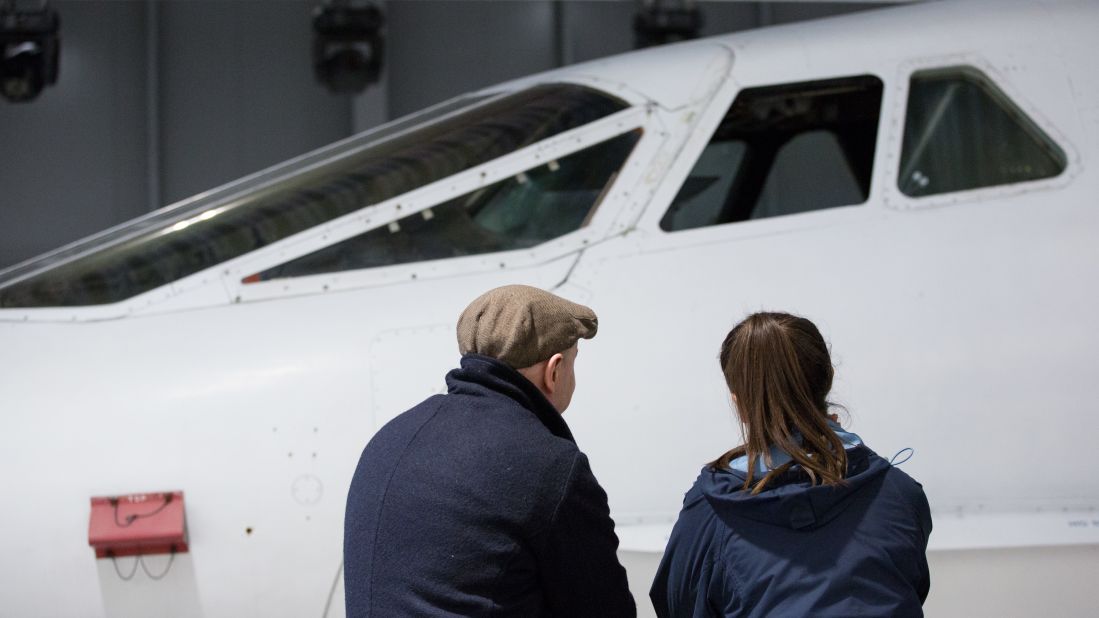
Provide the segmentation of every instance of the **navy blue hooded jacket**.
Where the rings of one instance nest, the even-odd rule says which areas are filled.
[[[386,424],[366,446],[354,476],[347,501],[344,548],[346,608],[349,618],[420,616],[608,617],[633,616],[637,613],[616,553],[618,543],[606,498],[561,416],[529,380],[507,365],[488,357],[468,354],[446,378],[450,392],[430,398]]]
[[[741,489],[746,475],[740,471],[704,469],[686,497],[649,595],[660,617],[819,616],[922,616],[922,604],[929,591],[929,574],[925,551],[932,524],[928,504],[920,484],[861,444],[848,450],[848,475],[844,484],[836,486],[811,486],[803,470],[796,467],[769,483],[757,496]]]

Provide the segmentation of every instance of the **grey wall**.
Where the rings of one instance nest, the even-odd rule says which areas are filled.
[[[12,104],[0,99],[0,268],[12,264],[188,196],[347,136],[352,130],[352,108],[348,97],[331,95],[314,81],[311,64],[311,0],[226,2],[78,0],[54,2],[62,18],[62,52],[59,81],[30,104]]]
[[[639,7],[637,2],[580,1],[548,2],[517,1],[459,2],[452,0],[391,1],[387,3],[389,93],[387,106],[391,117],[397,117],[470,90],[560,66],[633,50],[633,17]],[[772,5],[750,2],[697,2],[704,16],[703,37],[768,25],[778,24],[872,8],[866,4],[836,3],[780,3]]]
[[[330,94],[315,81],[311,62],[312,29],[310,20],[313,2],[279,1],[194,2],[185,0],[158,3],[160,107],[162,203],[170,203],[344,137],[352,132],[352,116],[348,97]]]
[[[546,70],[555,66],[553,7],[551,2],[391,2],[386,6],[389,26],[387,68],[390,82],[389,111],[395,117],[409,113],[430,104],[464,92],[530,73]]]
[[[144,33],[145,25],[143,6],[135,3],[57,2],[64,17],[64,39],[58,83],[31,104],[16,105],[0,100],[0,266],[7,265],[145,212],[147,183],[143,155],[147,121],[143,110],[145,98]]]
[[[53,0],[63,19],[60,81],[31,104],[16,105],[0,100],[0,269],[170,203],[457,94],[538,71],[630,50],[633,44],[632,19],[638,5],[631,1],[390,1],[383,4],[387,19],[387,60],[382,82],[359,97],[333,96],[314,81],[311,65],[311,10],[320,0]],[[872,7],[868,4],[804,3],[699,2],[705,18],[703,36]]]

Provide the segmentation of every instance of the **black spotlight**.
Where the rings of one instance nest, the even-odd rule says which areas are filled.
[[[690,0],[684,0],[675,6],[666,6],[659,0],[645,0],[634,18],[635,48],[643,48],[697,38],[703,25],[702,13]]]
[[[54,84],[58,78],[60,47],[59,33],[60,21],[58,14],[44,2],[32,9],[19,7],[16,0],[0,0],[0,95],[12,102],[27,102],[37,97],[45,86]]]
[[[384,44],[381,30],[384,24],[384,18],[380,9],[372,4],[352,5],[346,0],[332,0],[315,9],[313,21],[314,35],[313,60],[316,76],[331,92],[341,94],[352,94],[360,92],[370,84],[378,81],[382,69]]]

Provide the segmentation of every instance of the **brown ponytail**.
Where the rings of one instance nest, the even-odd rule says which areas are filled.
[[[832,386],[833,370],[827,346],[817,328],[807,319],[784,313],[763,312],[750,315],[730,331],[722,345],[719,358],[728,388],[736,399],[736,406],[746,439],[744,444],[729,451],[708,465],[715,469],[726,468],[734,458],[748,455],[748,472],[744,488],[758,494],[775,478],[796,464],[804,470],[812,484],[836,485],[842,482],[846,472],[847,462],[843,444],[828,425],[828,403],[826,398]],[[790,455],[793,461],[769,471],[762,479],[755,479],[755,468],[761,457],[767,468],[772,466],[770,446],[775,445]]]

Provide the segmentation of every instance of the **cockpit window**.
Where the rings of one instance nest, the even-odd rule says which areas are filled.
[[[872,75],[746,89],[737,96],[659,224],[663,230],[672,231],[799,213],[865,202],[869,194],[882,92],[882,82]]]
[[[311,166],[254,190],[215,201],[203,210],[163,221],[150,229],[146,220],[135,222],[135,234],[121,236],[108,245],[24,278],[16,274],[6,285],[0,280],[0,307],[36,307],[94,305],[122,301],[354,211],[385,200],[510,153],[544,139],[626,109],[625,102],[578,85],[552,84],[497,98],[416,128],[391,133],[365,148],[352,148],[319,165]]]
[[[907,195],[916,197],[1035,180],[1059,175],[1067,165],[1063,151],[998,88],[982,73],[971,67],[951,67],[914,73],[911,77],[899,179],[900,190]]]
[[[527,248],[576,230],[586,224],[602,196],[611,185],[642,133],[638,129],[456,198],[246,278],[245,283],[275,279]]]

